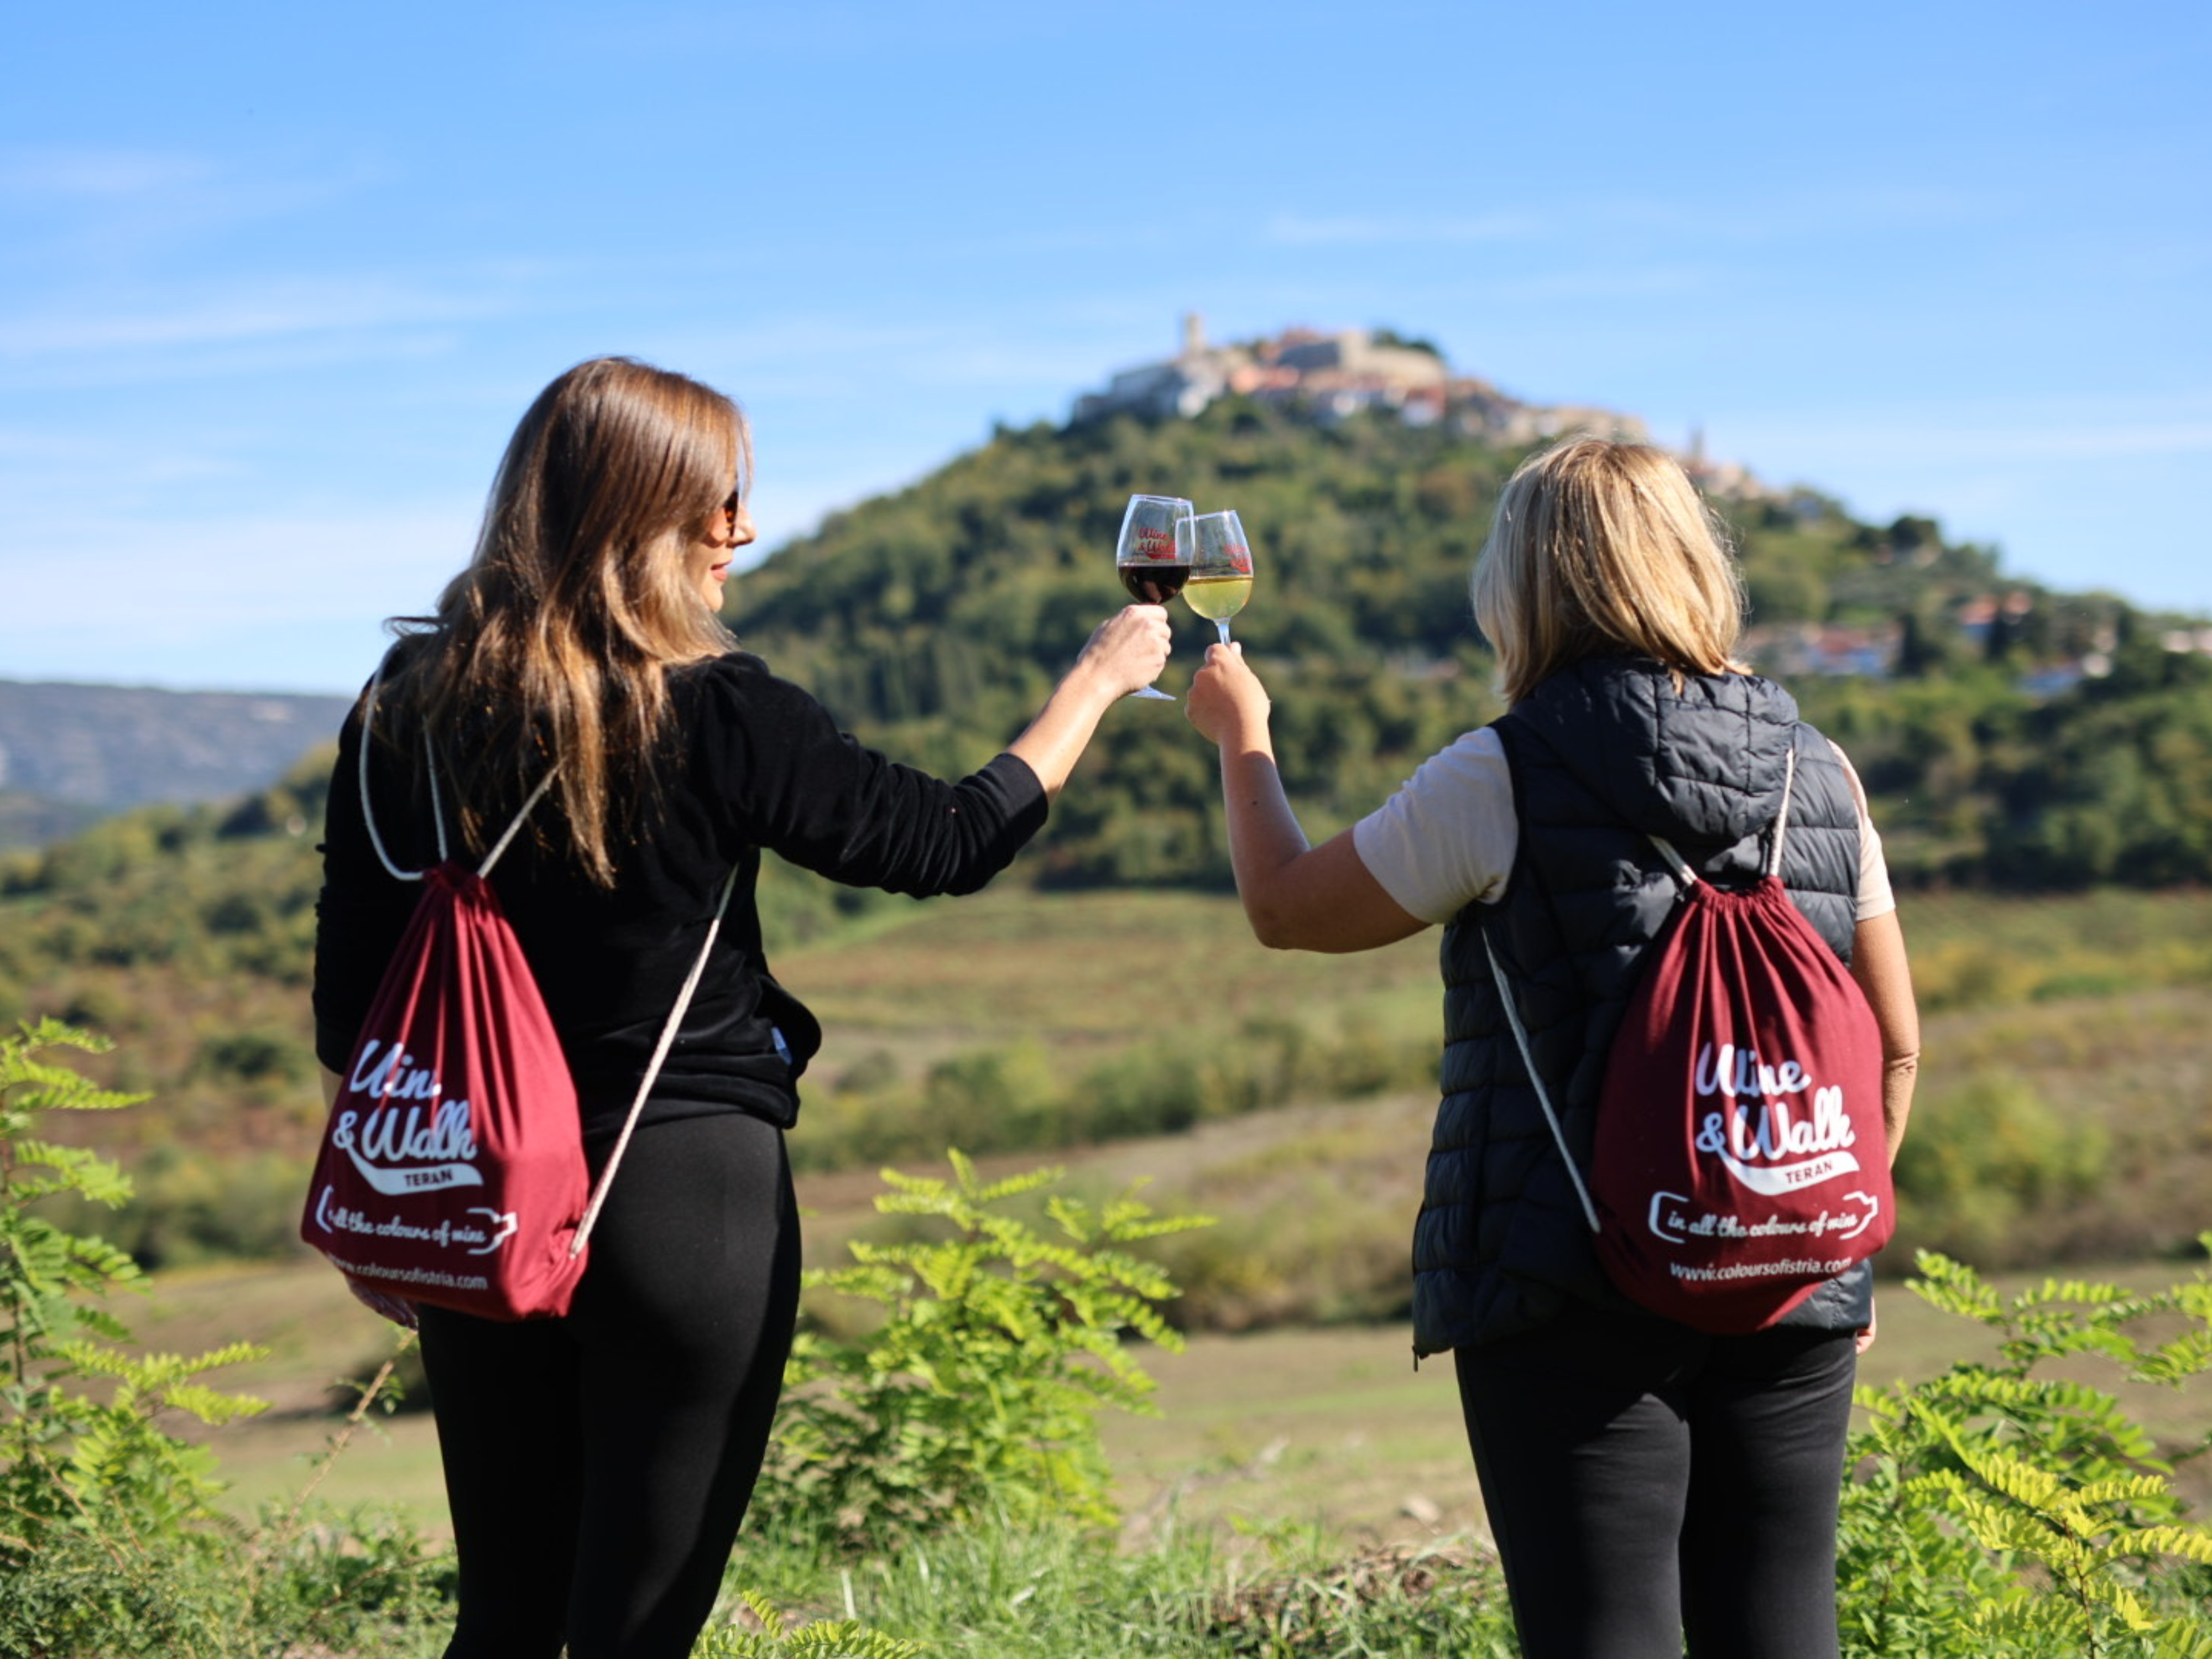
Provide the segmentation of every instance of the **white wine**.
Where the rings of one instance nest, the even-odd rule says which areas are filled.
[[[1249,574],[1193,574],[1182,589],[1182,596],[1193,611],[1200,617],[1218,623],[1236,615],[1244,605],[1250,595],[1254,578]]]

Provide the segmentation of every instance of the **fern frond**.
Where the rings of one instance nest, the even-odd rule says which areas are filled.
[[[2212,1328],[2188,1331],[2141,1355],[2130,1375],[2135,1380],[2178,1388],[2189,1380],[2212,1369]]]
[[[2212,1565],[2212,1528],[2183,1524],[2171,1524],[2139,1528],[2125,1534],[2125,1554],[2169,1557]]]
[[[1934,1307],[1986,1324],[2002,1325],[2004,1307],[1996,1292],[1972,1268],[1937,1252],[1923,1250],[1916,1253],[1915,1264],[1919,1277],[1906,1279],[1906,1288]]]
[[[112,1209],[129,1200],[133,1189],[132,1182],[118,1164],[89,1149],[57,1145],[27,1138],[15,1141],[15,1152],[18,1166],[42,1166],[57,1171],[62,1187]]]

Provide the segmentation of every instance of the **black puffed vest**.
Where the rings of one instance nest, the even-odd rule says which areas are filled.
[[[1414,1345],[1419,1355],[1497,1340],[1538,1325],[1575,1301],[1627,1309],[1599,1267],[1583,1214],[1504,1013],[1483,941],[1485,930],[1508,971],[1520,1013],[1573,1155],[1587,1172],[1607,1056],[1648,948],[1675,911],[1680,889],[1647,837],[1667,838],[1701,874],[1726,884],[1752,881],[1764,869],[1793,748],[1796,754],[1782,872],[1792,901],[1848,964],[1858,878],[1859,817],[1848,776],[1828,740],[1798,720],[1795,702],[1780,687],[1756,676],[1689,677],[1678,691],[1668,672],[1648,660],[1592,659],[1549,678],[1495,724],[1510,766],[1519,830],[1518,851],[1504,893],[1494,902],[1470,904],[1446,929],[1442,945],[1445,1038],[1439,1104],[1414,1242]],[[1863,1327],[1871,1312],[1871,1272],[1863,1265],[1821,1288],[1784,1322],[1834,1330]]]

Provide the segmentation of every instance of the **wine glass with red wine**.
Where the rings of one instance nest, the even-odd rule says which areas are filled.
[[[1116,568],[1126,589],[1138,604],[1165,605],[1182,590],[1190,574],[1188,534],[1178,528],[1194,515],[1194,505],[1186,499],[1137,494],[1129,499],[1117,544]],[[1148,686],[1131,694],[1134,697],[1172,701],[1173,696]]]

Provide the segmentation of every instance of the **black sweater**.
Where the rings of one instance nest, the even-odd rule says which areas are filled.
[[[614,887],[595,887],[565,856],[520,835],[494,872],[493,884],[536,975],[576,1081],[587,1139],[615,1133],[710,921],[720,883],[734,865],[739,878],[707,971],[642,1116],[647,1121],[736,1109],[788,1127],[797,1111],[796,1079],[819,1043],[819,1025],[769,974],[753,893],[762,848],[838,881],[921,896],[976,890],[1003,868],[1045,820],[1048,802],[1033,771],[1008,754],[953,784],[893,762],[844,735],[815,698],[741,652],[671,672],[672,742],[647,831],[619,854]],[[325,1066],[343,1073],[385,969],[422,890],[387,873],[368,838],[359,789],[360,710],[344,726],[330,798],[313,993],[318,1054]],[[369,775],[377,826],[395,863],[411,871],[436,860],[418,734],[389,729],[380,717]]]

